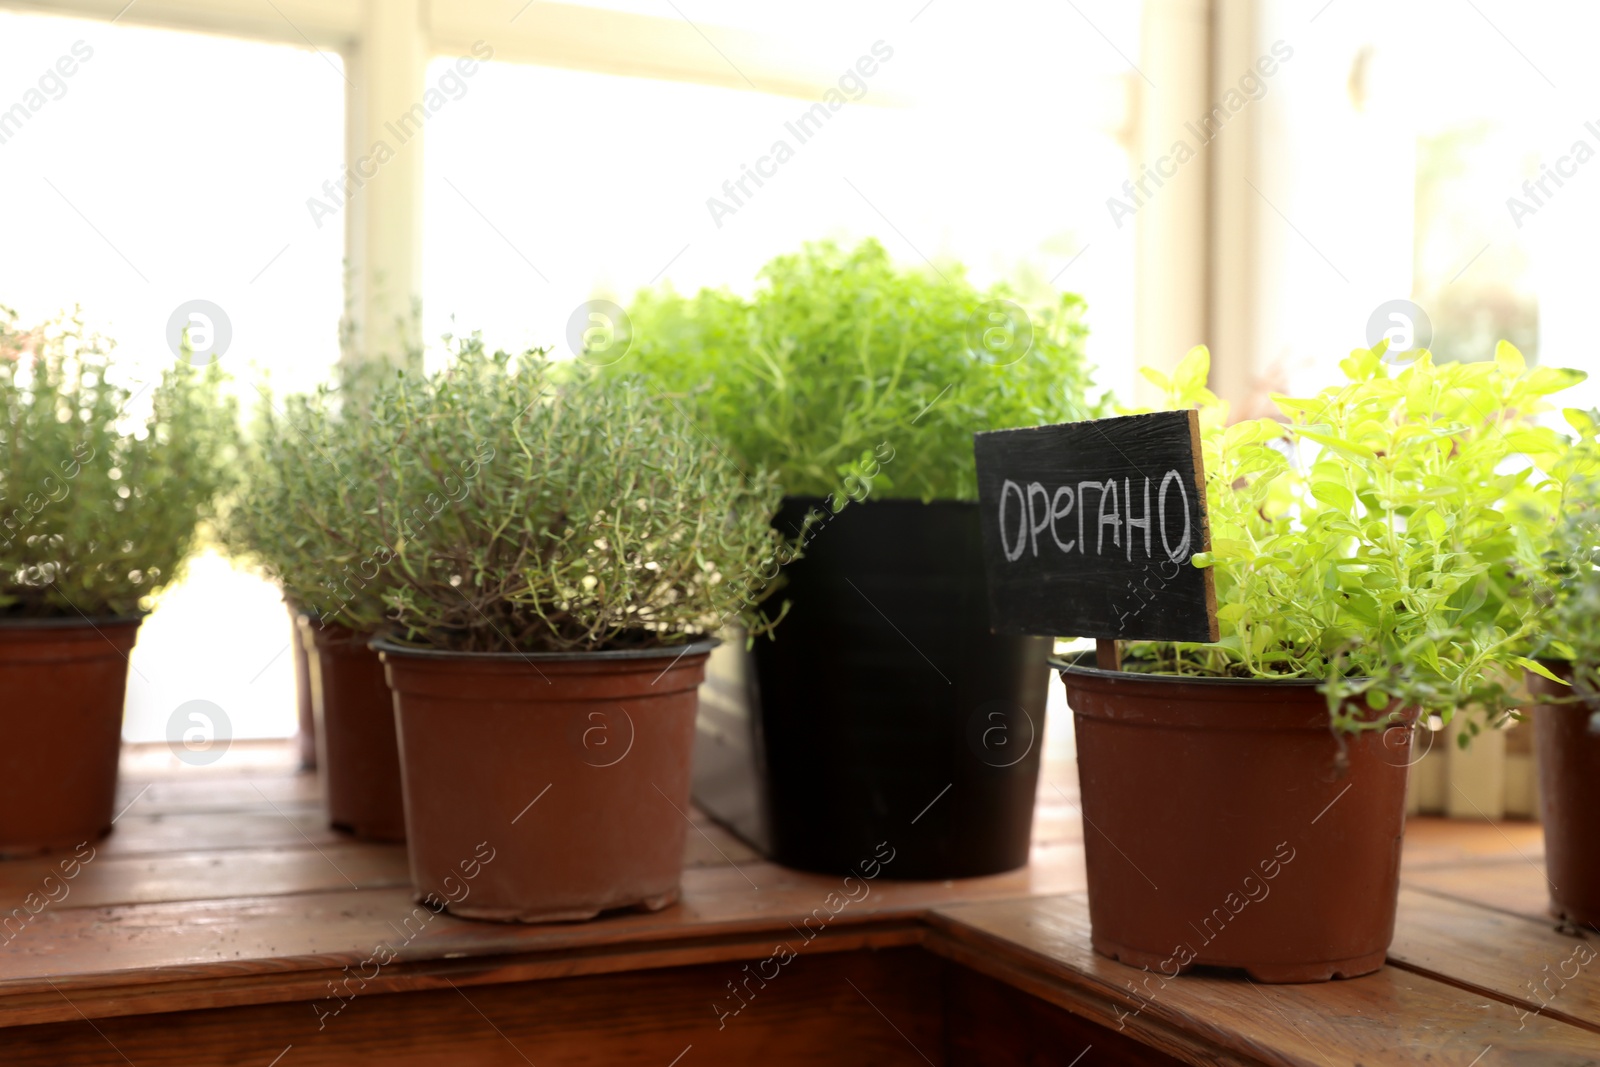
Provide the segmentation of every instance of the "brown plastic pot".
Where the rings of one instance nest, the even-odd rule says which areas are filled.
[[[1057,661],[1075,719],[1093,947],[1103,955],[1171,977],[1198,964],[1240,968],[1262,982],[1309,982],[1366,974],[1382,967],[1394,927],[1411,733],[1409,724],[1336,737],[1318,683],[1185,678],[1105,671]]]
[[[1600,928],[1600,719],[1600,712],[1592,702],[1558,700],[1572,697],[1575,690],[1531,673],[1528,677],[1530,692],[1542,701],[1533,708],[1540,797],[1552,915],[1573,923]],[[1550,662],[1545,664],[1564,679],[1572,678],[1571,664]]]
[[[128,662],[142,617],[0,621],[0,812],[0,856],[8,857],[66,848],[99,838],[110,832],[115,798]]]
[[[398,710],[411,871],[418,899],[463,917],[528,922],[588,919],[606,910],[634,906],[657,910],[677,899],[686,831],[698,690],[713,640],[667,649],[535,654],[450,653],[410,649],[377,639]]]
[[[317,765],[314,704],[312,692],[307,641],[304,634],[304,616],[291,605],[290,609],[291,649],[296,690],[297,724],[297,746],[301,770],[314,770]]]
[[[371,636],[305,619],[301,630],[311,645],[309,660],[323,787],[330,825],[366,840],[399,842],[406,839],[394,705],[378,654],[367,646]]]

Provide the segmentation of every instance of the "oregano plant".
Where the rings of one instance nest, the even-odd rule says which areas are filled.
[[[1258,419],[1227,424],[1227,406],[1205,387],[1210,355],[1202,347],[1191,352],[1171,377],[1145,371],[1173,408],[1199,407],[1213,550],[1193,557],[1193,565],[1214,568],[1221,641],[1208,644],[1155,643],[1133,646],[1129,667],[1197,675],[1269,679],[1311,678],[1323,681],[1336,727],[1352,731],[1387,725],[1383,710],[1399,707],[1450,718],[1459,709],[1477,706],[1493,721],[1509,715],[1517,699],[1511,683],[1525,669],[1547,672],[1526,654],[1539,626],[1537,607],[1516,592],[1516,559],[1538,554],[1549,534],[1534,501],[1555,489],[1545,471],[1563,451],[1563,436],[1538,422],[1547,398],[1583,379],[1579,371],[1528,367],[1515,348],[1502,342],[1493,362],[1435,364],[1426,352],[1401,369],[1384,360],[1384,349],[1357,350],[1340,364],[1346,380],[1310,397],[1273,397],[1285,420]]]
[[[1095,418],[1107,412],[1103,398],[1095,395],[1086,356],[1082,298],[1065,293],[1024,307],[1021,297],[1002,287],[981,292],[955,264],[906,269],[895,265],[881,245],[869,239],[850,251],[824,241],[775,258],[761,270],[759,287],[749,299],[721,289],[685,298],[668,289],[640,292],[632,303],[633,350],[610,370],[638,376],[692,419],[742,467],[772,469],[789,495],[826,497],[848,484],[850,494],[975,501],[977,493],[971,438],[973,431]],[[878,462],[887,448],[896,456],[892,464]]]

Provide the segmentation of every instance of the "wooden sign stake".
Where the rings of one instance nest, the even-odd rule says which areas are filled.
[[[1121,651],[1119,642],[1114,639],[1097,639],[1096,644],[1096,665],[1100,670],[1115,671],[1121,671]]]

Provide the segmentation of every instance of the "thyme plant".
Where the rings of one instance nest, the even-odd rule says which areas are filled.
[[[346,375],[341,387],[324,387],[312,393],[276,399],[264,389],[244,452],[242,489],[230,506],[222,533],[233,554],[252,563],[282,588],[286,601],[321,624],[356,628],[382,613],[382,573],[368,562],[374,549],[365,536],[365,514],[378,505],[380,480],[388,473],[382,452],[387,442],[375,429],[378,410],[394,394],[395,372],[379,365],[366,374]]]
[[[80,315],[62,316],[34,328],[22,329],[14,311],[0,307],[0,617],[67,618],[134,615],[160,587],[176,579],[196,541],[198,523],[209,515],[213,498],[228,481],[235,412],[220,390],[221,370],[173,362],[156,382],[130,389],[112,371],[114,342],[86,330]]]
[[[573,380],[554,371],[541,351],[490,354],[476,337],[460,343],[449,367],[424,379],[408,378],[374,402],[371,424],[378,464],[374,504],[362,510],[359,543],[370,548],[365,567],[382,573],[381,609],[365,596],[341,609],[364,629],[383,629],[402,642],[441,650],[489,652],[586,651],[675,645],[715,631],[740,609],[729,589],[779,548],[778,536],[768,525],[779,495],[770,475],[741,472],[673,406],[630,379]]]
[[[850,251],[822,242],[774,259],[761,272],[762,284],[750,300],[716,289],[686,299],[667,289],[640,292],[630,307],[635,347],[613,370],[640,375],[721,444],[741,467],[772,469],[789,495],[829,496],[848,478],[857,499],[869,492],[912,498],[976,500],[977,492],[971,437],[973,431],[1093,418],[1106,413],[1104,400],[1091,397],[1092,382],[1084,351],[1083,300],[1070,294],[1025,311],[995,303],[1011,296],[1004,288],[979,292],[957,267],[898,269],[878,242],[869,239]],[[892,464],[874,463],[874,450],[888,444],[896,458]]]
[[[1568,513],[1556,536],[1556,553],[1561,579],[1552,585],[1548,601],[1548,626],[1550,635],[1543,651],[1571,663],[1574,686],[1582,696],[1592,701],[1600,697],[1600,504],[1590,500]]]
[[[1534,609],[1540,611],[1545,621],[1536,649],[1539,656],[1571,664],[1573,683],[1580,696],[1592,702],[1600,697],[1600,412],[1569,409],[1564,414],[1577,438],[1553,466],[1553,482],[1557,489],[1536,512],[1549,519],[1553,535],[1542,558],[1527,560],[1528,587]]]
[[[1324,680],[1336,726],[1350,731],[1386,725],[1361,709],[1411,708],[1449,720],[1457,709],[1477,705],[1493,720],[1510,714],[1517,698],[1507,685],[1524,668],[1547,672],[1525,654],[1538,631],[1537,610],[1516,592],[1515,559],[1540,552],[1548,535],[1537,499],[1558,489],[1543,472],[1563,453],[1563,437],[1535,421],[1547,397],[1583,379],[1579,371],[1527,367],[1514,347],[1502,342],[1493,362],[1434,364],[1427,354],[1398,372],[1382,360],[1383,349],[1357,350],[1340,364],[1347,381],[1307,398],[1274,397],[1287,422],[1262,419],[1226,425],[1226,406],[1204,387],[1210,357],[1204,349],[1193,350],[1171,378],[1146,371],[1174,408],[1199,406],[1213,550],[1192,560],[1214,569],[1221,640],[1213,644],[1136,644],[1130,667],[1196,675]]]

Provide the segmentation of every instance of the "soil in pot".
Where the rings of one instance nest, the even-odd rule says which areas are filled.
[[[135,643],[140,617],[87,620],[8,620],[0,623],[0,763],[0,856],[9,857],[77,846],[109,833],[113,816],[129,655]]]
[[[606,910],[625,907],[662,908],[677,899],[688,821],[690,774],[698,690],[712,641],[676,648],[564,654],[480,654],[419,651],[377,641],[395,699],[402,759],[411,874],[419,901],[470,918],[530,922],[588,919]]]
[[[1540,797],[1552,915],[1573,923],[1600,929],[1600,709],[1590,702],[1561,700],[1575,695],[1572,688],[1529,673],[1529,691],[1542,702],[1532,708]],[[1547,663],[1548,668],[1570,680],[1571,664]]]
[[[393,699],[386,683],[383,666],[378,654],[368,646],[370,636],[335,626],[320,626],[307,618],[301,631],[311,646],[310,662],[318,744],[322,759],[322,779],[331,826],[370,841],[405,841],[405,824]]]
[[[978,507],[973,503],[888,500],[850,504],[834,515],[821,499],[787,498],[773,524],[793,536],[811,511],[829,517],[813,529],[803,557],[783,568],[787,583],[774,599],[792,604],[772,639],[760,638],[754,646],[772,859],[789,866],[841,875],[885,841],[897,852],[886,878],[935,879],[991,874],[1027,863],[1049,680],[1049,638],[991,634]]]
[[[1099,953],[1169,977],[1200,964],[1242,969],[1262,982],[1309,982],[1365,974],[1381,968],[1394,928],[1411,729],[1408,724],[1343,736],[1331,732],[1326,700],[1313,683],[1179,678],[1105,671],[1073,665],[1061,671],[1075,719],[1093,945]]]

